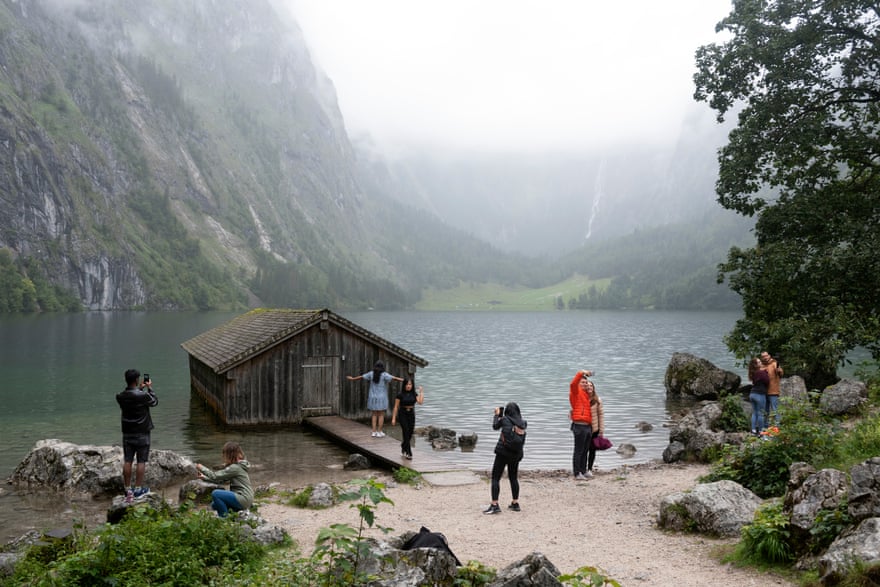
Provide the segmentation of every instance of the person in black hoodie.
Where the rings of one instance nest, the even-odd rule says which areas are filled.
[[[527,423],[522,417],[519,406],[513,402],[509,402],[503,409],[499,407],[495,409],[493,421],[493,430],[501,429],[501,434],[494,450],[495,458],[492,471],[491,486],[491,503],[483,514],[497,514],[501,512],[498,502],[500,491],[500,480],[506,466],[513,499],[507,509],[518,512],[522,510],[518,502],[519,492],[519,485],[517,477],[519,464],[523,457],[523,449],[526,436]]]
[[[153,425],[149,408],[158,405],[158,399],[152,388],[152,382],[146,374],[142,383],[140,383],[140,372],[135,369],[128,369],[125,373],[126,389],[115,396],[121,410],[121,424],[123,436],[123,482],[126,493],[126,501],[129,502],[148,493],[149,489],[144,484],[145,468],[148,461]],[[137,457],[136,476],[136,487],[131,487],[132,466],[135,456]]]

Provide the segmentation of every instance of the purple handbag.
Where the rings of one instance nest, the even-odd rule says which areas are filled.
[[[592,443],[596,450],[606,450],[613,446],[612,442],[604,436],[596,436],[592,438]]]

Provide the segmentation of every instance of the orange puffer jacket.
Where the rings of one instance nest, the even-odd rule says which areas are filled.
[[[571,418],[572,422],[582,424],[592,424],[590,400],[588,394],[580,389],[579,385],[584,376],[579,370],[571,382],[569,398],[571,407]]]

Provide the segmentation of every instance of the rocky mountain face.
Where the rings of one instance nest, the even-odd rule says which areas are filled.
[[[231,307],[247,305],[249,288],[262,267],[283,264],[337,275],[392,275],[368,234],[375,213],[366,205],[356,178],[353,154],[330,82],[314,67],[299,30],[264,0],[91,0],[84,2],[45,0],[0,0],[0,247],[27,258],[55,283],[76,292],[88,309]]]

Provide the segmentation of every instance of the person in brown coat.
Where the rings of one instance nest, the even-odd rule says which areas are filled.
[[[780,381],[784,373],[778,363],[767,351],[763,351],[760,356],[763,370],[767,372],[768,377],[767,394],[767,400],[765,414],[765,425],[770,426],[770,416],[772,413],[776,425],[778,426],[780,421],[778,410],[778,405],[780,393]]]

